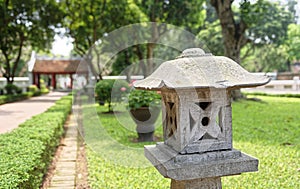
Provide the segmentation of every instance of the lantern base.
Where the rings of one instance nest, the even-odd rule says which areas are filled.
[[[221,189],[222,187],[221,181],[221,177],[214,177],[212,178],[197,179],[191,180],[187,180],[181,181],[173,180],[172,178],[171,183],[171,189]]]
[[[149,146],[145,146],[145,155],[147,158],[156,168],[164,177],[172,179],[178,181],[199,179],[206,178],[218,177],[230,175],[235,175],[240,174],[244,172],[252,172],[258,170],[258,160],[239,151],[234,149],[230,150],[208,152],[195,154],[180,154],[168,146],[162,143],[157,143],[159,144]]]

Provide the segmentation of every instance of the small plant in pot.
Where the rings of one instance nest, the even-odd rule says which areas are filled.
[[[138,141],[140,142],[149,141],[153,141],[153,136],[155,128],[155,123],[160,113],[161,107],[161,97],[158,93],[154,91],[138,90],[132,90],[129,95],[128,99],[128,103],[130,111],[130,114],[132,118],[136,124],[137,125],[136,130],[138,134]]]

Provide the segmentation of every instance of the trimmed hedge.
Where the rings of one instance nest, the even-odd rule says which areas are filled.
[[[43,177],[47,171],[48,165],[51,163],[53,155],[59,143],[64,131],[63,126],[70,112],[72,103],[72,96],[66,96],[57,101],[55,105],[51,107],[45,112],[35,116],[23,123],[16,129],[11,132],[0,135],[0,188],[12,189],[15,188],[29,188],[31,189],[40,188],[43,180]]]
[[[18,101],[27,99],[34,96],[39,96],[43,94],[46,94],[50,91],[40,91],[40,90],[36,92],[31,92],[31,91],[19,94],[7,95],[0,95],[0,105],[2,104]]]
[[[11,95],[1,95],[0,98],[0,105],[3,104],[16,101],[27,99],[33,96],[33,93],[28,92],[26,93]]]

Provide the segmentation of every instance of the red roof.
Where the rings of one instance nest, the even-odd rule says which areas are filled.
[[[38,60],[38,58],[35,62],[32,72],[36,73],[45,74],[53,74],[51,73],[58,74],[72,74],[80,72],[81,73],[88,72],[88,70],[86,64],[80,64],[81,62],[81,60],[80,59],[76,59],[72,60],[73,59],[65,60],[67,59],[59,60],[60,59]]]

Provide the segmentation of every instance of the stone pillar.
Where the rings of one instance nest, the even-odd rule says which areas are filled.
[[[70,86],[72,90],[73,87],[73,74],[70,74]]]
[[[52,78],[51,82],[52,80],[52,85],[53,89],[56,89],[56,74],[52,74]]]
[[[36,79],[36,75],[33,71],[32,76],[33,80],[32,78],[32,83],[33,85],[37,85]]]
[[[179,181],[172,179],[171,182],[171,189],[220,189],[222,188],[221,179],[220,177],[214,177],[210,178],[205,178],[201,179],[187,180]]]
[[[41,74],[37,73],[37,78],[36,76],[37,83],[36,84],[39,89],[40,89],[40,75]]]

